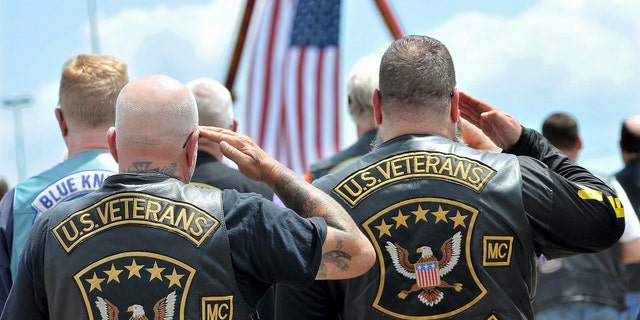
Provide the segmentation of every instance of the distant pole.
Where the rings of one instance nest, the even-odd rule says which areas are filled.
[[[375,0],[378,9],[386,25],[394,40],[397,40],[405,36],[396,17],[389,3],[385,0]]]
[[[3,108],[10,109],[13,111],[14,119],[14,130],[16,154],[16,162],[19,182],[24,180],[26,177],[26,159],[24,149],[22,118],[22,114],[21,109],[32,105],[32,98],[29,96],[18,96],[20,97],[3,98],[2,102]]]
[[[90,28],[90,32],[92,52],[96,54],[100,53],[100,50],[98,34],[98,28],[96,15],[97,11],[95,0],[87,0],[88,13]]]
[[[235,100],[235,94],[233,89],[241,56],[246,42],[246,38],[255,5],[255,0],[247,0],[245,8],[243,13],[240,27],[237,35],[234,49],[228,71],[227,76],[225,83],[226,88],[232,93],[233,100]]]

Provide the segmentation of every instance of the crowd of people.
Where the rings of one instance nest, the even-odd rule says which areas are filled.
[[[514,117],[458,88],[453,60],[445,44],[429,36],[407,36],[392,42],[381,58],[365,57],[352,69],[347,86],[349,111],[356,125],[358,142],[335,155],[311,165],[306,177],[299,176],[265,152],[248,137],[237,132],[230,91],[212,78],[198,78],[185,84],[167,75],[150,75],[129,81],[126,63],[114,57],[95,54],[74,56],[63,65],[56,118],[68,151],[65,161],[8,189],[0,202],[0,319],[410,319],[635,319],[640,305],[640,226],[636,214],[640,208],[640,116],[630,116],[622,124],[620,146],[625,168],[613,176],[598,175],[577,164],[582,145],[576,120],[565,112],[550,115],[539,132],[521,125]]]

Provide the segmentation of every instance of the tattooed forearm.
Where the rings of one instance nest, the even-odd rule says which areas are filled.
[[[320,214],[314,211],[321,206],[322,202],[318,200],[316,196],[310,191],[311,189],[306,186],[300,185],[300,183],[306,183],[292,177],[286,172],[277,179],[277,180],[273,189],[287,207],[295,211],[306,218],[312,216],[325,216],[325,213]]]
[[[287,207],[293,210],[305,218],[314,216],[321,217],[326,221],[327,225],[346,232],[351,235],[355,235],[358,231],[350,217],[341,215],[336,213],[343,211],[340,205],[329,197],[321,190],[314,187],[305,181],[300,179],[292,172],[284,171],[275,182],[274,191]]]

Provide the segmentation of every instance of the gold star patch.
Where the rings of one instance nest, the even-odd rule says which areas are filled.
[[[86,279],[86,280],[91,286],[89,290],[89,292],[93,291],[95,289],[99,290],[97,291],[102,291],[101,286],[101,284],[104,280],[104,278],[98,278],[95,272],[94,271],[93,276],[91,279]]]
[[[435,216],[436,216],[436,222],[435,220],[436,225],[439,221],[444,221],[445,223],[447,222],[447,218],[446,215],[448,214],[449,210],[444,210],[443,211],[442,206],[438,206],[438,211],[434,212],[431,213]]]
[[[129,279],[135,275],[136,276],[139,278],[141,278],[140,271],[144,266],[145,265],[137,265],[135,259],[133,259],[132,264],[128,266],[125,266],[125,268],[129,270],[129,274],[128,279]]]
[[[385,235],[391,236],[390,229],[393,225],[386,224],[386,223],[383,219],[380,225],[374,227],[376,228],[380,231],[379,236],[379,238],[383,236],[381,235],[387,234]]]
[[[113,263],[111,264],[111,268],[110,270],[102,271],[107,275],[108,275],[107,283],[110,283],[111,281],[115,281],[120,284],[119,275],[123,270],[119,269],[116,269]]]
[[[150,273],[150,277],[149,281],[151,281],[154,279],[160,279],[158,280],[162,281],[162,271],[166,268],[162,268],[158,267],[157,262],[154,262],[154,264],[153,268],[146,268],[146,270]]]
[[[401,226],[408,227],[407,222],[406,222],[409,217],[409,215],[403,215],[401,211],[401,210],[398,211],[398,215],[394,217],[391,218],[396,221],[396,224],[395,229],[397,229]]]
[[[455,223],[453,228],[455,229],[456,227],[460,225],[466,228],[465,222],[464,222],[467,216],[468,215],[461,215],[459,210],[457,210],[456,215],[456,216],[450,218],[450,220],[454,221],[454,223]]]
[[[176,270],[174,267],[172,274],[164,277],[170,281],[170,282],[168,286],[169,288],[174,285],[179,286],[177,287],[182,287],[180,280],[184,275],[180,274],[177,274]]]
[[[415,215],[416,219],[415,218],[415,223],[416,223],[421,220],[425,221],[425,222],[427,221],[426,214],[430,211],[422,209],[421,205],[419,203],[418,208],[416,211],[411,211],[411,213]]]

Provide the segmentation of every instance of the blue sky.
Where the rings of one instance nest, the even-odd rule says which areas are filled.
[[[455,1],[389,0],[406,34],[426,34],[442,40],[449,48],[453,56],[460,88],[513,114],[524,125],[538,130],[544,117],[555,111],[567,111],[578,119],[584,144],[579,162],[587,168],[604,173],[613,173],[622,166],[617,145],[619,126],[624,117],[640,112],[640,63],[640,2],[629,0]],[[154,73],[164,73],[184,82],[206,75],[224,83],[244,1],[222,0],[164,0],[106,1],[96,0],[100,53],[117,56],[128,62],[131,79]],[[60,161],[65,148],[54,117],[60,71],[65,61],[75,54],[92,52],[86,1],[68,1],[2,0],[0,7],[0,98],[30,95],[34,102],[22,111],[25,177],[36,174]],[[357,60],[364,55],[380,55],[392,40],[372,0],[343,0],[341,43],[343,54],[343,79]],[[20,180],[16,158],[14,113],[3,107],[0,111],[0,172],[13,186]],[[234,91],[237,97],[235,108],[241,133],[246,70],[241,64]],[[355,140],[354,129],[345,111],[344,124],[344,145]]]

